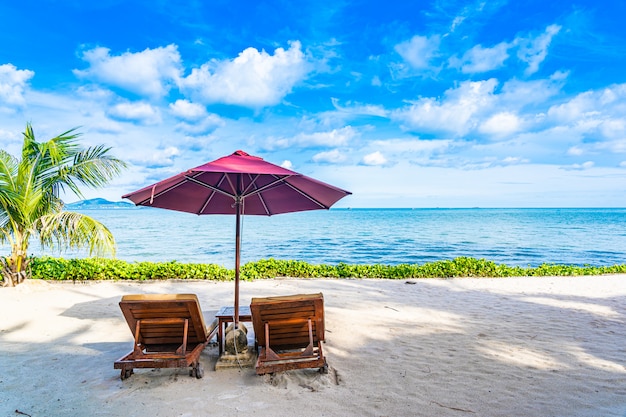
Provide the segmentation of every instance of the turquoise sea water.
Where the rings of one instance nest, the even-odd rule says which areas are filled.
[[[509,265],[534,266],[545,263],[600,266],[626,263],[626,209],[330,209],[332,210],[287,214],[270,217],[244,216],[242,238],[242,263],[268,258],[302,260],[311,263],[389,264],[430,262],[464,256],[482,258]],[[85,213],[105,223],[115,235],[118,246],[117,258],[130,261],[168,261],[216,263],[230,268],[234,267],[235,216],[199,216],[156,209],[89,210]],[[68,257],[85,256],[80,253],[62,253],[46,250],[47,255]],[[34,241],[31,245],[35,255],[43,253]],[[5,245],[1,252],[8,253]]]

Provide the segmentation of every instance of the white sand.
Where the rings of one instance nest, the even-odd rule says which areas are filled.
[[[84,284],[29,282],[16,288],[0,288],[0,416],[267,416],[626,416],[626,275],[603,277],[421,280],[401,281],[369,280],[270,280],[241,283],[241,301],[246,305],[253,296],[324,292],[327,334],[325,349],[331,372],[326,376],[313,371],[294,371],[259,378],[252,369],[213,371],[218,348],[209,346],[200,358],[206,371],[203,379],[189,378],[187,370],[136,370],[133,376],[122,382],[112,363],[132,348],[132,337],[117,305],[122,295],[134,293],[197,293],[207,319],[221,306],[232,304],[233,282],[168,282],[148,283],[106,282]]]

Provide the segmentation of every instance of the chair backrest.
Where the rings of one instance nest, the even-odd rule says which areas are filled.
[[[314,343],[324,340],[324,306],[322,293],[315,294],[304,294],[258,298],[252,298],[250,305],[255,336],[258,344],[262,346],[266,344],[265,335],[265,323],[269,323],[270,339],[270,346],[275,349],[291,349],[305,347],[309,344],[308,319],[312,321]]]
[[[158,323],[159,319],[188,319],[188,334],[187,343],[205,343],[208,337],[207,330],[198,299],[195,294],[139,294],[123,296],[119,304],[123,314],[134,336],[136,331],[136,324],[138,320],[157,319],[142,325],[141,330],[142,341],[146,345],[180,344],[183,336],[183,326],[179,324],[170,324]]]

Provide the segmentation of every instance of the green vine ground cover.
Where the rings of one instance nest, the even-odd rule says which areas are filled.
[[[410,264],[388,265],[381,264],[365,265],[356,265],[341,263],[337,265],[315,265],[300,261],[268,259],[245,264],[241,267],[240,278],[246,280],[282,277],[307,278],[370,278],[393,279],[422,278],[481,277],[560,276],[600,275],[626,273],[626,265],[600,266],[581,266],[550,264],[545,264],[535,267],[508,266],[483,259],[460,257],[454,259],[422,264]],[[129,262],[113,259],[97,258],[68,259],[48,257],[33,258],[30,265],[32,278],[48,280],[154,280],[177,279],[210,280],[225,281],[234,279],[234,271],[215,264],[181,263],[176,261],[166,262]]]

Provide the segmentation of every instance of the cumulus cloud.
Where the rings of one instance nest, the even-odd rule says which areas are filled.
[[[566,154],[570,156],[580,156],[584,154],[584,150],[578,146],[573,146],[567,150]]]
[[[333,164],[340,163],[346,160],[346,156],[341,152],[337,149],[332,150],[318,153],[312,157],[313,161],[319,163],[329,163]]]
[[[588,161],[581,164],[574,164],[570,166],[566,167],[563,168],[566,170],[579,170],[577,171],[587,170],[593,168],[595,164],[591,161]]]
[[[176,125],[176,129],[190,135],[200,135],[212,132],[216,129],[225,125],[225,121],[219,116],[215,114],[207,112],[206,108],[202,105],[184,100],[177,100],[176,102],[169,105],[170,112],[181,121]]]
[[[202,119],[206,117],[208,113],[204,106],[196,103],[193,103],[187,100],[180,100],[180,99],[175,102],[168,105],[173,115],[181,119],[189,121],[196,121]]]
[[[410,154],[429,154],[444,151],[450,148],[453,143],[451,140],[430,140],[408,139],[388,139],[384,140],[379,140],[371,142],[370,147],[383,150],[387,154],[396,155],[400,156]]]
[[[476,118],[478,113],[492,107],[494,100],[494,91],[498,81],[492,78],[488,80],[472,82],[468,81],[461,83],[458,88],[451,89],[446,91],[443,99],[429,98],[421,98],[407,107],[396,111],[392,113],[392,119],[402,122],[407,129],[418,132],[444,132],[460,136],[475,128],[478,122]]]
[[[436,57],[439,49],[440,41],[440,35],[434,35],[429,37],[417,35],[409,40],[397,44],[394,48],[397,53],[414,69],[427,69],[430,65],[431,60]]]
[[[24,91],[29,80],[33,77],[35,73],[29,70],[18,70],[13,64],[0,65],[0,106],[4,107],[17,106],[22,106],[26,104],[24,97]]]
[[[529,163],[530,161],[526,158],[520,157],[516,157],[508,156],[510,157],[505,157],[502,161],[502,165],[515,165],[525,163]]]
[[[272,55],[254,48],[248,48],[241,52],[237,58],[230,60],[213,60],[193,70],[190,75],[180,81],[181,89],[187,92],[198,101],[205,103],[224,103],[253,108],[259,108],[277,104],[292,91],[296,84],[305,78],[310,68],[301,49],[300,42],[295,41],[290,43],[289,49],[277,48]]]
[[[293,170],[293,165],[291,161],[289,160],[285,160],[279,165],[282,167],[286,169]]]
[[[518,116],[509,112],[500,112],[490,117],[481,124],[479,128],[480,132],[495,136],[507,136],[520,130],[522,123]]]
[[[22,148],[17,146],[22,144],[23,138],[21,134],[16,131],[15,132],[7,130],[0,129],[0,141],[3,145],[2,149],[13,155],[14,153],[11,148],[15,147],[15,151]]]
[[[626,112],[626,84],[611,86],[598,91],[589,91],[578,94],[570,100],[550,107],[547,113],[548,120],[552,123],[568,127],[581,134],[592,135],[598,140],[606,140],[613,144],[621,142],[626,136],[626,123],[623,116]]]
[[[617,139],[617,140],[626,138],[626,121],[622,118],[612,118],[604,121],[599,125],[599,129],[603,137],[611,139]]]
[[[225,125],[225,122],[222,118],[215,114],[207,114],[207,116],[202,119],[191,122],[183,121],[176,124],[175,128],[177,130],[193,136],[202,135],[213,132],[216,129]]]
[[[134,103],[128,102],[116,104],[108,110],[107,114],[111,117],[115,119],[135,122],[147,125],[161,123],[161,116],[159,110],[145,102],[136,102]]]
[[[139,159],[131,161],[135,164],[139,165],[144,166],[151,169],[168,167],[174,165],[174,161],[176,157],[180,155],[180,150],[175,147],[169,147],[162,149],[158,149],[152,152],[147,152],[144,158]]]
[[[149,97],[159,98],[167,95],[171,87],[182,74],[181,58],[176,45],[169,45],[165,47],[149,49],[136,53],[127,52],[117,56],[110,55],[110,49],[102,47],[84,51],[82,57],[90,65],[88,69],[82,70],[77,69],[73,71],[76,76],[114,87],[123,89],[136,94]]]
[[[387,160],[383,154],[379,151],[375,151],[375,152],[365,155],[362,160],[362,163],[366,165],[373,166],[383,165],[387,163]]]
[[[517,55],[520,60],[528,64],[528,68],[524,71],[526,75],[531,75],[538,71],[540,65],[545,59],[547,55],[547,51],[552,41],[553,37],[559,33],[561,26],[554,24],[547,27],[544,33],[534,38],[517,38],[516,42],[519,46]]]
[[[555,96],[560,93],[568,77],[568,73],[557,71],[548,78],[535,80],[525,81],[514,78],[505,82],[502,87],[499,97],[502,104],[506,106],[511,106],[515,108],[520,108],[529,104],[543,104],[550,98]]]
[[[301,133],[290,138],[270,138],[266,144],[266,149],[271,149],[293,147],[304,148],[327,147],[338,147],[347,145],[358,133],[352,126],[346,126],[342,128],[319,132],[307,133]]]
[[[343,146],[348,144],[350,140],[356,136],[357,134],[356,130],[350,126],[346,126],[342,128],[324,132],[318,132],[306,134],[304,133],[297,135],[291,142],[292,144],[296,144],[303,147],[328,146],[328,147]]]
[[[510,45],[504,42],[490,48],[485,48],[480,45],[475,46],[464,54],[461,58],[453,57],[449,59],[449,65],[454,68],[459,68],[462,73],[469,74],[480,73],[490,71],[502,67],[505,60],[509,57],[508,52]]]

